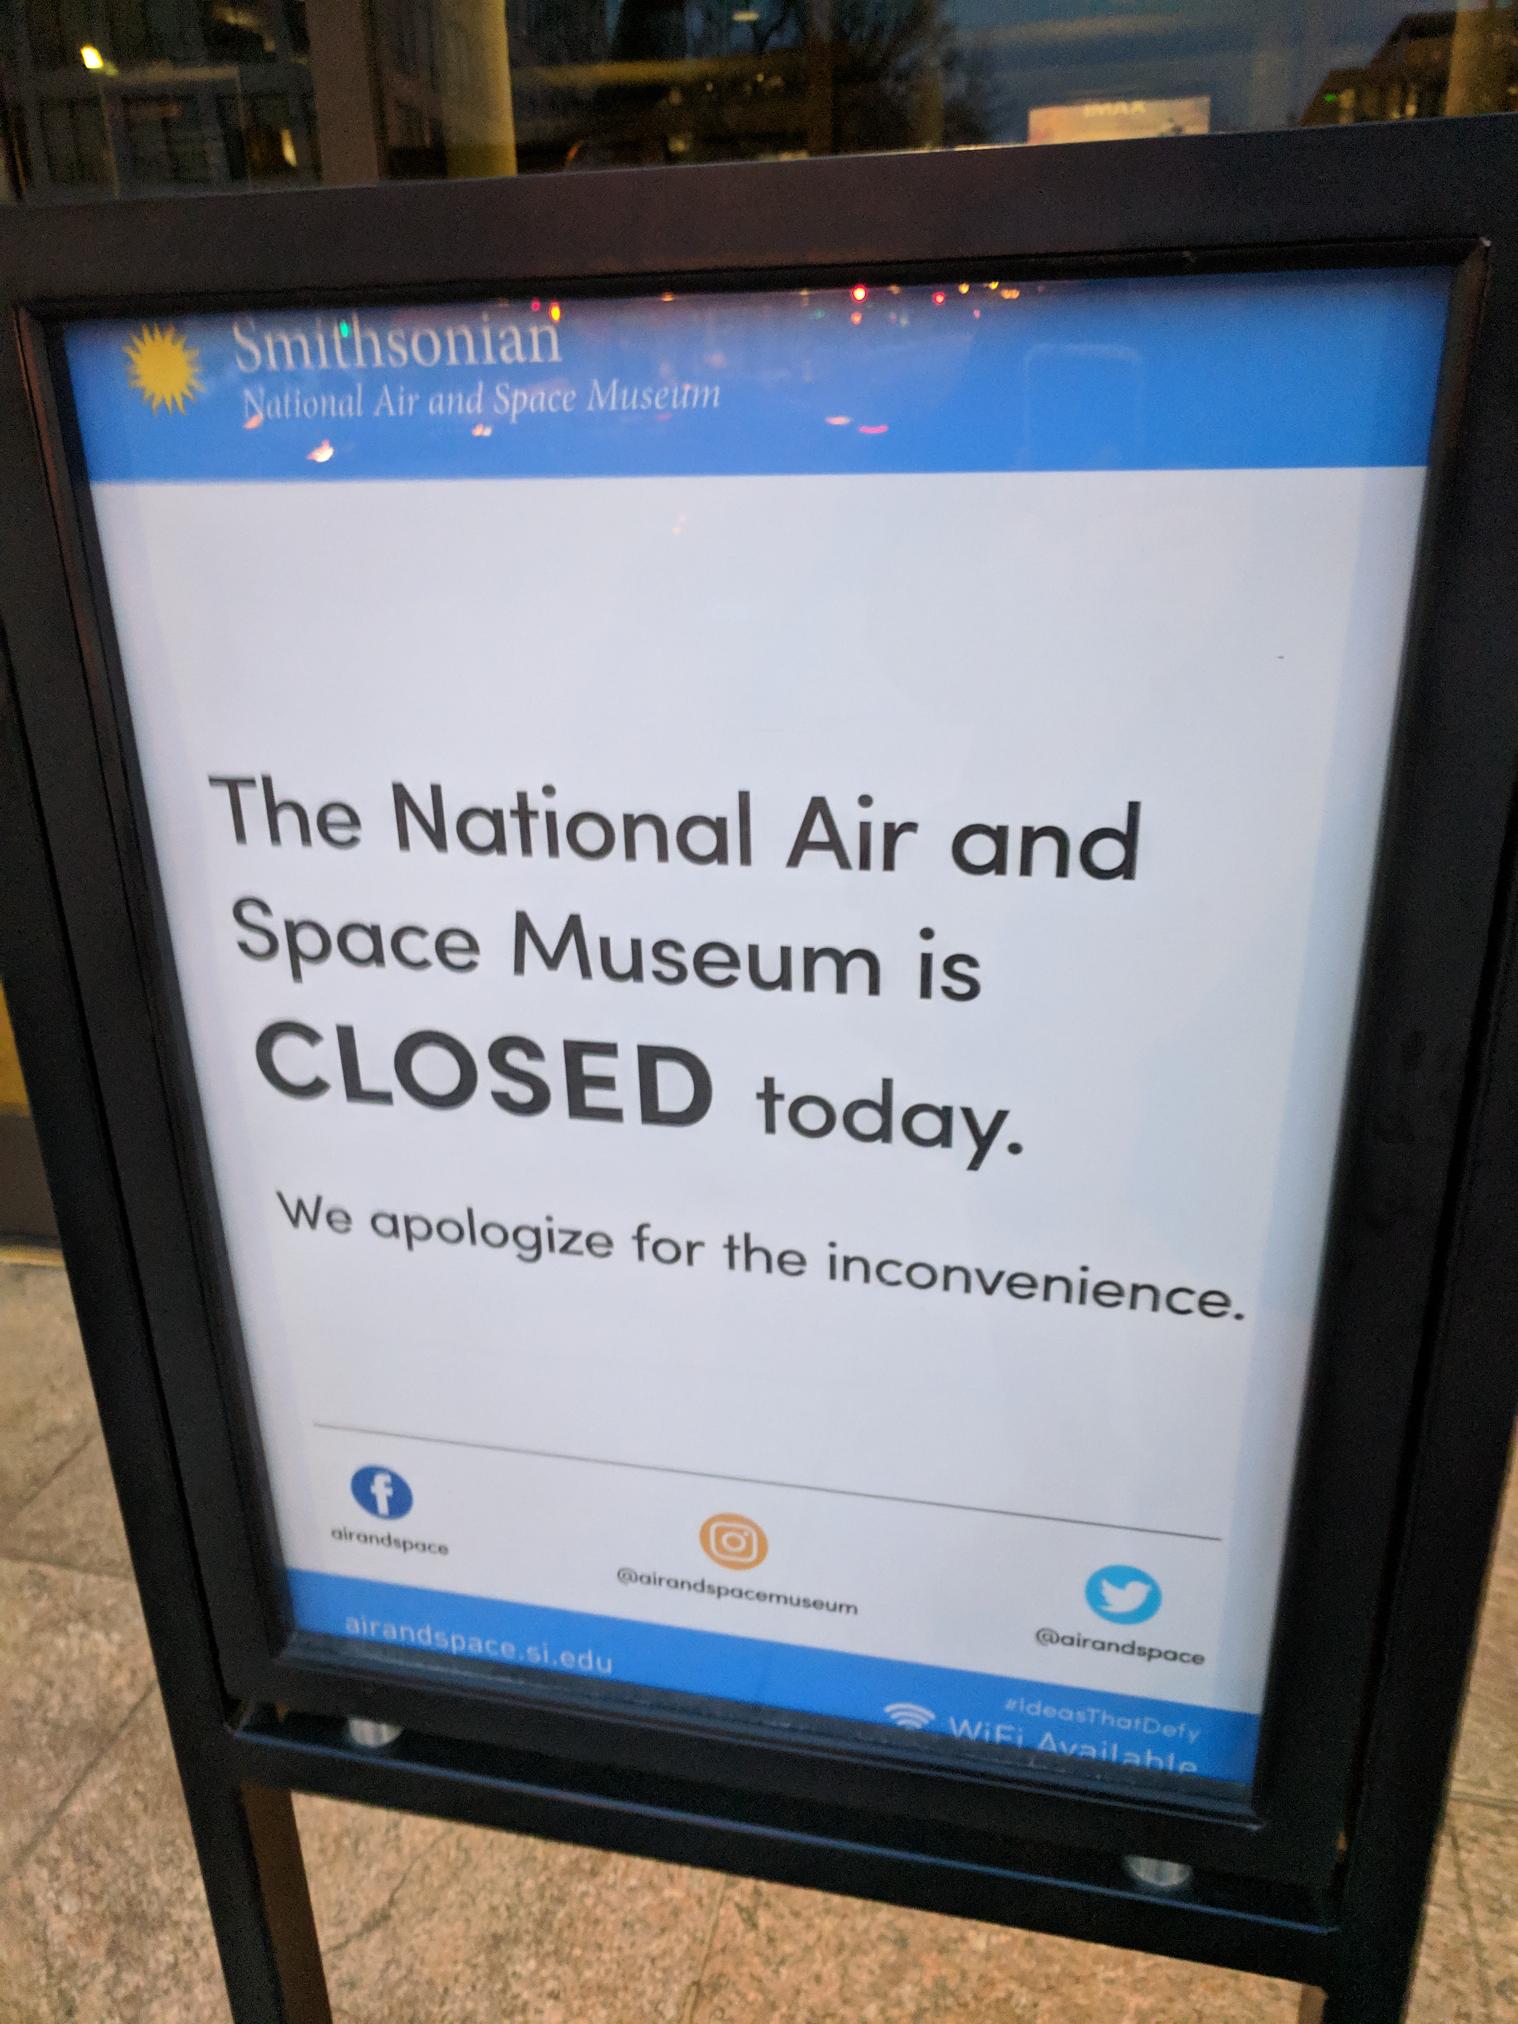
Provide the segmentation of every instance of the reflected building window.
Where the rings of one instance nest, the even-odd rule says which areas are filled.
[[[237,181],[272,182],[317,178],[320,169],[302,0],[0,0],[0,103],[7,163],[23,194],[132,194]]]
[[[1473,8],[1468,10],[1429,12],[1404,16],[1367,64],[1331,70],[1305,110],[1304,124],[1328,125],[1518,110],[1518,22],[1511,8]]]

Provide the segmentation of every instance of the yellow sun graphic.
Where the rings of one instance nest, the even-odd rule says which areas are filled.
[[[150,328],[145,325],[123,347],[129,364],[129,381],[156,412],[169,407],[183,413],[186,403],[204,389],[199,373],[199,354],[171,326],[166,329],[155,324]]]

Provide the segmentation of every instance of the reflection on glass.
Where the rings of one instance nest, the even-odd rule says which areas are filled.
[[[0,194],[128,193],[226,182],[471,175],[1012,143],[1042,144],[1508,111],[1518,106],[1518,28],[1512,3],[1402,14],[1383,0],[320,0],[308,10],[303,0],[0,0]]]
[[[0,0],[0,188],[8,178],[26,195],[123,194],[155,189],[313,178],[320,172],[302,0]]]
[[[1518,33],[1512,8],[1483,8],[1405,15],[1366,64],[1330,69],[1305,112],[1303,124],[1337,124],[1449,114],[1474,114],[1512,111],[1518,104]]]

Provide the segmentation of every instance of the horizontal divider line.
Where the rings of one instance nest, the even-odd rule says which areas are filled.
[[[1222,1544],[1221,1536],[1101,1520],[1020,1511],[824,1485],[809,1484],[582,1455],[452,1437],[435,1436],[327,1422],[313,1422],[317,1430],[342,1432],[378,1439],[440,1445],[592,1466],[616,1468],[756,1487],[764,1487],[1053,1524]]]

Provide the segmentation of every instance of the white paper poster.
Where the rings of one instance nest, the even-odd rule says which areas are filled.
[[[1270,276],[373,310],[283,311],[73,329],[69,354],[148,806],[296,1624],[385,1647],[897,1727],[1064,1763],[1246,1782],[1261,1711],[1444,324],[1442,279],[1384,272]]]

